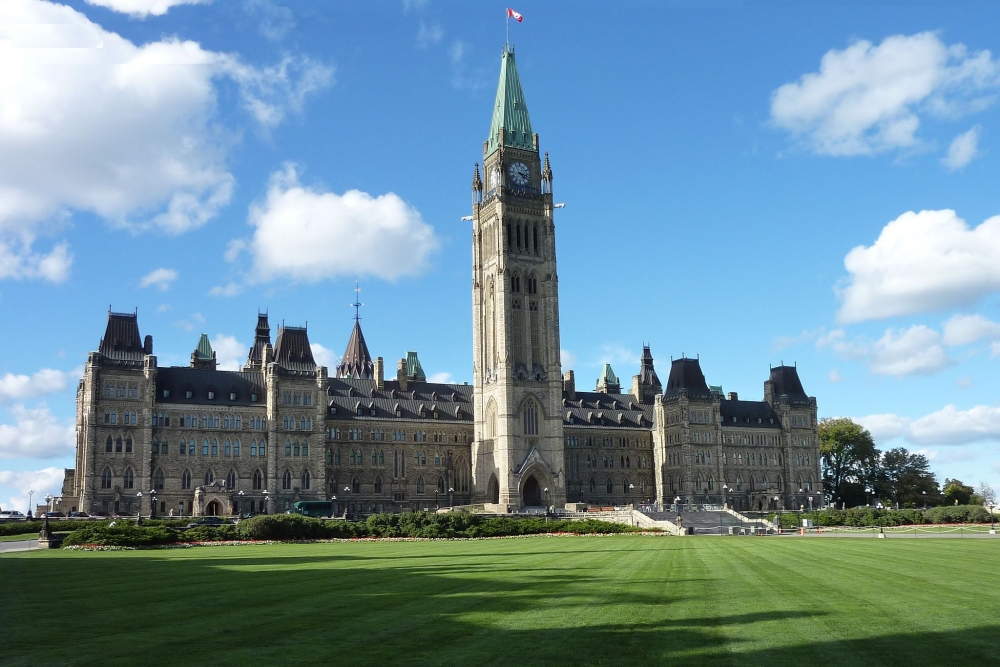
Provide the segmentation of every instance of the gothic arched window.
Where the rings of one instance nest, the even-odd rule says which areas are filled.
[[[101,478],[101,489],[112,489],[112,473],[109,467],[105,467],[102,473]]]
[[[382,480],[380,476],[376,476],[374,481],[373,488],[374,493],[381,494],[383,487]]]
[[[252,484],[252,490],[260,490],[262,487],[262,472],[258,469],[253,473]]]
[[[611,494],[613,491],[613,483],[612,481],[609,477],[606,481],[606,490],[607,494]]]
[[[165,486],[164,474],[162,470],[158,468],[154,473],[153,482],[153,486],[154,490],[163,490]]]
[[[192,478],[190,470],[186,469],[182,472],[181,483],[181,488],[187,490],[191,488],[191,480]]]
[[[301,490],[306,490],[310,489],[311,481],[311,476],[309,470],[304,470],[301,475],[300,479],[301,485]]]
[[[291,474],[289,470],[285,470],[283,475],[282,482],[282,489],[287,490],[291,489],[292,481]]]
[[[360,480],[358,476],[354,476],[352,480],[352,491],[355,493],[361,493],[361,485]]]
[[[537,435],[539,431],[539,413],[537,404],[533,401],[529,401],[525,406],[522,413],[523,434],[527,435]]]
[[[215,482],[214,471],[210,468],[205,474],[204,479],[204,483],[206,486],[211,485]]]
[[[125,471],[123,477],[123,488],[128,489],[134,488],[134,473],[130,466]]]
[[[228,489],[235,489],[237,484],[237,479],[235,471],[231,469],[228,473],[226,479],[225,484]]]

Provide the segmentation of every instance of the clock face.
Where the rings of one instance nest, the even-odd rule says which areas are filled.
[[[530,176],[530,171],[527,165],[522,162],[514,162],[509,167],[508,173],[511,179],[516,185],[523,186],[529,182]]]

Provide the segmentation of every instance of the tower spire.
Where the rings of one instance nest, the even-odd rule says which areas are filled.
[[[360,288],[358,283],[356,280],[356,289],[355,287],[356,297],[355,302],[351,304],[356,310],[355,317],[355,321],[357,324],[360,320],[360,309],[364,304],[360,302]]]
[[[499,82],[487,145],[487,155],[498,148],[511,147],[535,151],[534,137],[525,100],[515,62],[513,49],[506,46],[503,50]]]

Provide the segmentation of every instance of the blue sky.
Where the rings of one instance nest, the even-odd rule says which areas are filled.
[[[925,451],[939,477],[1000,486],[1000,217],[998,162],[1000,71],[996,30],[1000,8],[981,3],[875,7],[810,3],[615,3],[546,2],[515,5],[525,22],[509,27],[533,125],[552,161],[557,217],[564,364],[586,386],[608,361],[622,378],[636,373],[642,342],[648,342],[664,376],[671,356],[700,355],[709,382],[759,399],[769,364],[795,363],[822,416],[852,416],[867,424],[881,446]],[[55,492],[73,453],[74,390],[83,363],[103,334],[107,310],[138,310],[141,332],[152,335],[160,365],[185,364],[201,332],[209,333],[223,363],[236,366],[252,340],[257,308],[269,310],[272,326],[307,324],[318,357],[332,366],[348,341],[355,279],[362,286],[363,326],[372,353],[392,361],[415,349],[430,376],[471,381],[470,245],[470,180],[488,129],[505,31],[505,4],[429,1],[366,3],[248,1],[94,0],[66,3],[13,0],[0,5],[0,302],[7,341],[0,362],[0,506],[26,507],[26,491]]]

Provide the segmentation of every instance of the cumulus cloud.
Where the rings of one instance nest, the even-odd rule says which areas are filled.
[[[216,355],[219,369],[224,370],[234,371],[238,370],[246,358],[249,348],[232,336],[219,333],[210,338],[210,343]]]
[[[972,52],[962,44],[945,45],[935,33],[926,32],[908,36],[902,35],[890,36],[877,45],[865,40],[858,41],[842,50],[830,50],[822,58],[819,71],[803,75],[798,81],[785,84],[773,92],[771,100],[771,120],[776,126],[789,131],[813,152],[828,155],[861,155],[914,147],[920,144],[916,134],[924,114],[940,117],[953,117],[983,109],[992,104],[1000,79],[1000,63],[987,51]]]
[[[30,409],[21,404],[16,404],[7,411],[14,420],[14,424],[0,424],[0,459],[25,458],[44,459],[71,455],[74,449],[74,425],[64,425],[52,415],[47,406]]]
[[[952,364],[943,344],[941,333],[923,325],[914,325],[906,329],[887,329],[879,339],[873,342],[863,336],[848,340],[845,330],[837,329],[820,335],[815,346],[819,349],[828,348],[840,357],[865,363],[873,374],[897,376],[931,374],[940,371]]]
[[[845,379],[839,369],[834,368],[828,373],[828,378],[831,383],[839,383]]]
[[[12,401],[23,401],[45,395],[66,390],[70,383],[75,381],[83,375],[83,369],[79,368],[68,372],[45,368],[30,375],[8,373],[0,378],[0,403]]]
[[[455,383],[451,373],[447,372],[438,372],[428,376],[428,382],[434,383],[453,384]]]
[[[945,322],[943,329],[943,342],[949,346],[957,346],[971,344],[983,339],[991,340],[1000,338],[1000,323],[993,322],[978,314],[970,315],[956,315]]]
[[[144,288],[154,286],[161,291],[167,291],[173,282],[177,279],[179,274],[176,270],[161,267],[156,269],[142,277],[140,281],[140,287]]]
[[[571,351],[564,349],[560,349],[561,365],[564,370],[569,370],[574,368],[578,360],[576,356]]]
[[[640,355],[619,344],[611,343],[600,345],[599,360],[600,365],[606,363],[624,365],[639,365]]]
[[[837,289],[842,302],[837,318],[845,323],[925,312],[968,304],[1000,289],[1000,216],[993,216],[972,230],[953,210],[906,212],[886,225],[873,245],[856,247],[847,254],[844,263],[849,275],[845,284]]]
[[[868,430],[872,435],[875,441],[879,443],[897,438],[906,434],[911,422],[908,418],[892,413],[875,414],[857,418],[854,420]]]
[[[225,164],[233,137],[220,130],[217,101],[219,85],[233,81],[243,105],[263,127],[270,128],[289,112],[299,110],[308,94],[332,81],[332,70],[324,65],[289,55],[273,67],[257,68],[245,64],[237,56],[203,49],[198,43],[170,37],[139,45],[101,27],[73,8],[39,0],[0,3],[0,25],[18,25],[0,46],[0,153],[8,157],[0,162],[0,277],[65,280],[72,258],[65,245],[57,243],[48,253],[32,249],[38,238],[56,233],[75,210],[93,213],[115,226],[136,230],[155,229],[175,235],[204,224],[230,201],[234,181]]]
[[[932,374],[945,368],[952,363],[941,342],[941,334],[923,325],[914,325],[907,329],[889,329],[872,347],[869,359],[869,366],[872,372],[877,374],[898,376],[920,374]]]
[[[278,41],[282,39],[296,26],[296,22],[293,11],[288,7],[269,0],[247,0],[245,6],[248,13],[259,20],[258,27],[259,34],[272,41]]]
[[[128,14],[130,17],[143,19],[151,15],[158,16],[165,15],[173,6],[184,5],[204,4],[212,0],[85,0],[89,4],[104,7],[120,13]]]
[[[417,39],[419,47],[424,48],[439,43],[443,39],[444,33],[443,28],[437,23],[427,23],[420,21]]]
[[[240,252],[226,253],[232,259],[244,252],[251,253],[254,269],[247,280],[257,282],[281,279],[310,282],[343,276],[376,276],[390,281],[421,273],[428,267],[430,255],[438,248],[438,241],[431,226],[424,222],[419,212],[393,193],[376,196],[352,189],[342,195],[300,185],[296,166],[290,164],[272,175],[265,200],[251,206],[248,221],[254,228],[253,237],[236,246]]]
[[[339,361],[339,356],[332,350],[318,343],[311,343],[311,348],[315,362],[320,366],[325,366],[329,369],[334,368]]]
[[[972,128],[968,131],[959,135],[952,141],[946,154],[942,159],[942,163],[950,170],[954,171],[962,169],[972,161],[978,154],[978,144],[981,127],[977,125]]]
[[[29,491],[33,491],[30,501],[34,504],[44,504],[44,497],[48,495],[57,496],[61,494],[64,470],[56,467],[49,467],[39,470],[17,471],[0,470],[0,492],[8,498],[2,506],[6,509],[12,509],[24,512],[28,512]],[[32,514],[35,508],[30,507]]]
[[[910,441],[919,444],[959,445],[1000,439],[1000,406],[979,405],[966,410],[960,410],[953,405],[947,405],[942,409],[915,420],[910,427],[907,437]]]

